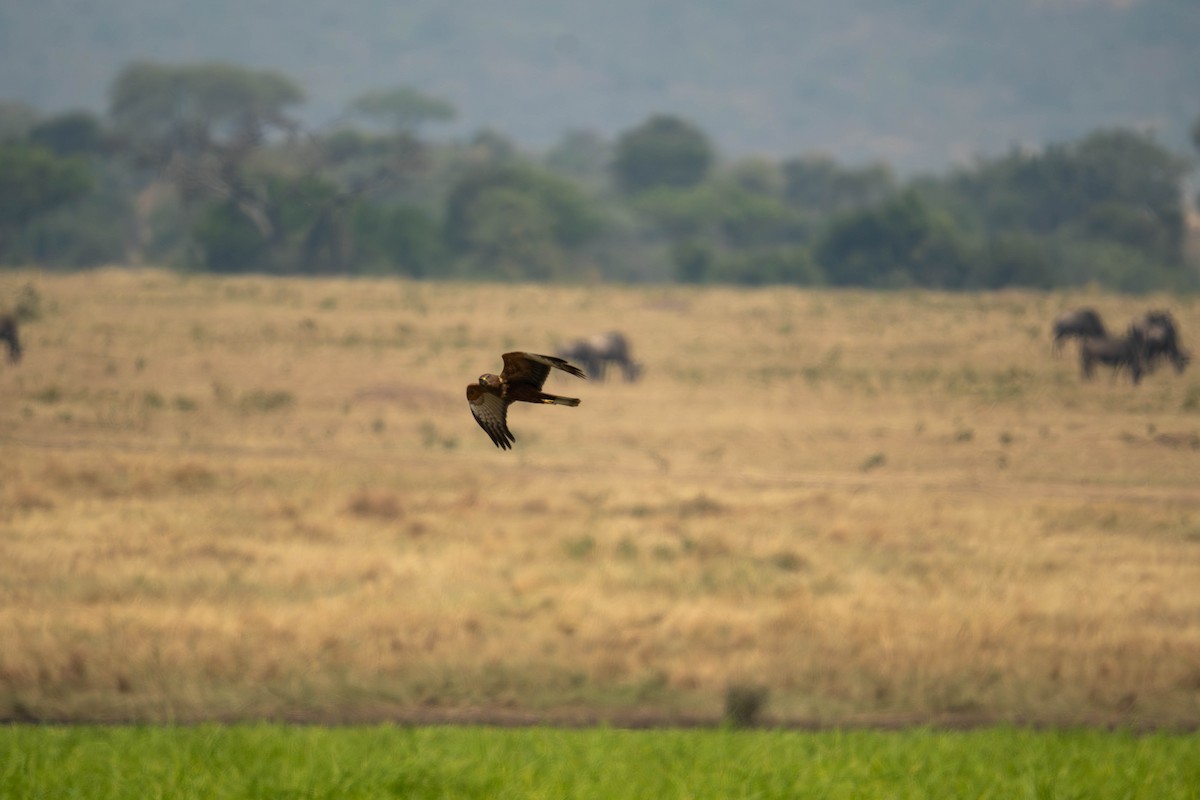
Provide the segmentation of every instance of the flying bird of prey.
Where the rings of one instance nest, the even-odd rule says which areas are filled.
[[[517,401],[535,403],[579,406],[580,399],[553,395],[541,390],[552,368],[561,370],[581,378],[587,378],[580,369],[557,357],[521,352],[510,352],[503,355],[504,366],[501,375],[482,374],[477,382],[466,387],[466,394],[474,419],[500,449],[511,449],[515,438],[507,426],[507,412],[509,405]]]

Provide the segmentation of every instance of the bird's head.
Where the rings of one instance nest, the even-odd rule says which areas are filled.
[[[482,386],[494,388],[500,388],[501,384],[500,378],[493,374],[486,373],[479,376],[478,382]]]

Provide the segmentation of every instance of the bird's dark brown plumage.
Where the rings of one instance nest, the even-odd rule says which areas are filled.
[[[478,382],[467,386],[466,394],[474,419],[500,449],[510,449],[515,439],[507,424],[507,408],[514,402],[523,402],[579,406],[580,399],[549,394],[541,390],[552,369],[558,369],[581,378],[586,378],[583,372],[563,359],[551,356],[522,352],[510,352],[503,355],[504,366],[501,375],[482,374]]]

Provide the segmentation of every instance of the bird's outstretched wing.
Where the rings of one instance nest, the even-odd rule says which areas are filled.
[[[503,354],[503,367],[502,378],[510,384],[518,382],[529,384],[539,389],[543,386],[552,368],[561,370],[580,378],[587,378],[582,371],[565,360],[557,357],[524,352],[511,352]]]
[[[470,384],[465,391],[473,416],[482,429],[487,433],[496,446],[502,449],[510,449],[515,438],[507,426],[507,403],[497,394],[479,384]]]

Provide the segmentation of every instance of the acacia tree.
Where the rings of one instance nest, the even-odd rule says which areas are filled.
[[[228,146],[248,140],[257,141],[269,127],[293,131],[296,125],[285,110],[303,101],[303,92],[290,78],[273,71],[258,71],[223,63],[168,65],[149,62],[135,62],[123,68],[110,89],[109,114],[116,129],[134,143],[152,146],[159,155],[180,152],[186,155],[202,154],[221,144]]]
[[[185,200],[210,197],[232,200],[255,225],[269,233],[261,201],[249,187],[245,163],[270,129],[294,132],[297,126],[285,110],[303,101],[303,93],[291,79],[272,71],[257,71],[222,63],[166,65],[149,62],[136,62],[126,67],[116,78],[110,92],[109,114],[118,136],[135,157],[135,161],[169,177]]]
[[[298,126],[286,111],[303,100],[304,94],[292,80],[274,71],[258,71],[223,63],[172,65],[136,61],[120,71],[110,90],[109,115],[117,137],[136,165],[151,170],[151,182],[165,179],[177,191],[190,224],[195,226],[207,203],[221,203],[245,219],[267,243],[279,240],[278,215],[263,179],[250,171],[251,158],[272,130],[294,133]]]
[[[456,115],[456,110],[449,102],[426,94],[410,87],[401,86],[388,89],[376,90],[360,95],[352,101],[349,107],[350,112],[382,124],[394,131],[414,133],[423,125],[432,122],[442,122],[452,120]]]

